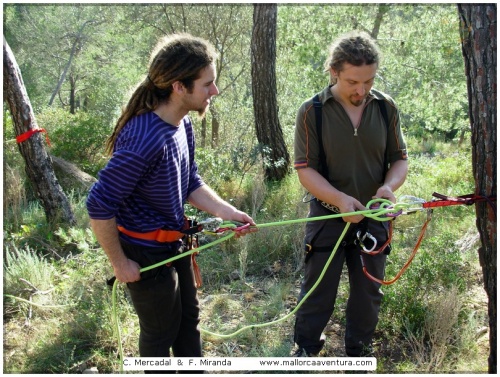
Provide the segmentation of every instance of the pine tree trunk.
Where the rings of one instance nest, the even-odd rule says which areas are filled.
[[[25,161],[27,176],[43,206],[47,221],[52,224],[65,223],[71,225],[75,224],[75,219],[68,200],[57,180],[53,168],[51,160],[43,145],[44,139],[40,132],[36,132],[28,139],[18,144],[20,152]],[[13,121],[16,135],[22,135],[28,131],[38,129],[32,108],[26,92],[19,68],[10,48],[4,38],[3,48],[4,52],[3,64],[4,84],[4,99],[8,104]]]
[[[496,23],[497,19],[496,4],[478,5],[471,5],[459,4],[458,9],[460,20],[460,31],[462,39],[462,46],[468,85],[469,111],[472,133],[472,148],[473,170],[476,186],[475,190],[477,195],[496,197],[497,167],[496,118],[497,106],[496,79],[497,75],[496,66],[497,62],[496,51],[497,42]],[[479,250],[479,256],[483,272],[484,285],[489,299],[488,306],[490,337],[489,373],[497,373],[497,302],[496,298],[497,268],[496,252],[497,236],[497,229],[496,210],[490,204],[483,202],[476,204],[476,222],[481,238],[481,246]]]
[[[275,67],[276,63],[276,38],[277,4],[255,4],[251,48],[252,72],[252,86],[256,133],[261,148],[261,152],[264,162],[265,177],[266,181],[279,181],[286,177],[289,171],[290,157],[284,139],[278,116],[276,77]]]

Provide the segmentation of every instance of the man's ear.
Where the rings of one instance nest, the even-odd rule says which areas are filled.
[[[179,81],[175,81],[172,85],[173,89],[173,91],[179,94],[180,94],[184,93],[185,89],[184,85]]]
[[[330,77],[337,79],[338,77],[338,72],[332,67],[331,66],[329,70],[330,72]]]

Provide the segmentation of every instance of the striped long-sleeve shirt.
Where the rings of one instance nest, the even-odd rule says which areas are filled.
[[[191,120],[186,116],[178,128],[166,123],[152,112],[135,117],[128,122],[118,135],[112,157],[105,168],[99,172],[98,180],[91,189],[87,201],[87,207],[90,218],[103,220],[115,217],[118,225],[135,232],[147,232],[159,229],[180,230],[184,224],[184,205],[191,193],[204,184],[198,173],[198,169],[194,159],[195,143]],[[123,238],[132,243],[151,246],[160,245],[155,241],[146,241],[131,238],[120,233]]]

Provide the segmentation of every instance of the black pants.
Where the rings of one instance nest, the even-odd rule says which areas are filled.
[[[192,266],[191,257],[187,256],[174,261],[170,266],[164,265],[142,273],[140,281],[127,284],[134,307],[139,318],[140,329],[139,344],[140,357],[169,357],[171,348],[175,357],[202,357],[201,340],[199,325],[199,304]],[[180,242],[172,243],[160,248],[151,248],[133,245],[122,242],[122,246],[127,257],[137,262],[142,267],[146,267],[176,255],[183,250]],[[150,371],[157,374],[159,371]]]
[[[369,349],[378,320],[379,310],[383,294],[380,290],[380,284],[369,280],[362,271],[359,248],[353,245],[339,247],[321,282],[296,313],[295,331],[294,338],[296,344],[310,353],[315,354],[319,353],[323,344],[319,339],[333,312],[344,261],[347,265],[350,289],[346,312],[345,349],[348,356],[361,356]],[[299,300],[311,289],[318,279],[331,253],[313,251],[305,266],[305,274],[301,289]],[[374,256],[368,255],[364,256],[365,265],[371,274],[379,278],[384,277],[386,255],[382,253]],[[380,236],[385,237],[383,228]]]

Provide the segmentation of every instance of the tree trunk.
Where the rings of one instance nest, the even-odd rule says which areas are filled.
[[[59,178],[58,180],[61,186],[65,191],[69,191],[73,190],[83,192],[81,191],[87,192],[90,188],[97,180],[96,178],[84,172],[80,169],[74,164],[56,156],[50,155],[52,162],[54,170]]]
[[[497,62],[496,49],[497,44],[496,21],[496,4],[478,5],[471,5],[459,4],[458,9],[460,20],[460,30],[462,41],[462,48],[465,64],[465,72],[467,76],[469,103],[469,114],[472,132],[472,148],[473,170],[476,186],[476,195],[496,197],[497,168],[496,118],[497,104],[496,81],[496,66]],[[481,238],[481,246],[479,250],[479,257],[483,272],[484,285],[488,296],[488,307],[490,334],[490,340],[489,373],[497,373],[497,351],[496,347],[497,331],[496,273],[497,267],[496,255],[497,233],[496,209],[486,203],[476,203],[476,222]]]
[[[75,219],[68,200],[57,180],[52,165],[51,160],[43,145],[43,138],[40,132],[36,132],[28,139],[18,144],[21,154],[25,160],[27,176],[34,188],[37,196],[41,200],[48,223],[57,224],[63,222],[74,225]],[[22,135],[29,131],[38,129],[31,105],[25,89],[19,68],[11,50],[4,38],[3,44],[4,56],[3,60],[4,88],[4,99],[8,104],[17,136]]]
[[[68,71],[71,66],[73,59],[80,45],[84,29],[87,25],[96,22],[92,20],[90,20],[83,23],[78,32],[72,45],[72,47],[68,61],[60,78],[53,92],[49,101],[48,105],[51,106],[56,96],[60,91],[61,87],[64,82]]]
[[[205,148],[206,144],[207,124],[206,117],[202,117],[204,118],[201,121],[201,135],[200,146],[201,148]]]
[[[76,80],[72,77],[71,76],[69,80],[70,84],[70,95],[69,102],[70,110],[70,114],[75,114],[76,112]]]
[[[377,40],[380,28],[384,15],[389,11],[390,7],[390,5],[384,4],[379,4],[377,13],[371,35],[373,39]]]
[[[211,119],[211,126],[212,130],[211,135],[211,145],[212,149],[214,149],[218,146],[219,142],[219,130],[220,126],[217,113],[214,108],[210,107]]]
[[[257,138],[261,147],[261,153],[264,161],[265,177],[266,181],[280,181],[288,174],[289,170],[290,159],[284,139],[278,116],[276,77],[275,68],[276,50],[277,4],[254,4],[254,10],[251,49],[253,103]]]

